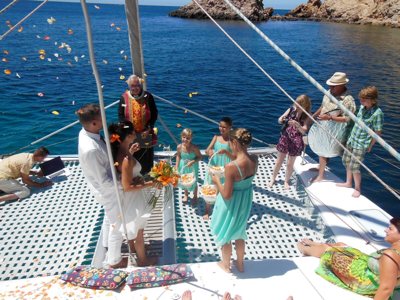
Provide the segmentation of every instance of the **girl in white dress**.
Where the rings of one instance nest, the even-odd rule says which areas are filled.
[[[128,242],[132,252],[136,252],[137,256],[137,265],[142,266],[149,265],[157,263],[155,256],[151,259],[146,257],[144,242],[144,228],[151,214],[152,207],[147,203],[144,191],[152,186],[152,182],[145,182],[142,176],[140,175],[141,167],[140,163],[133,157],[133,153],[137,152],[140,148],[138,143],[134,143],[136,136],[132,123],[128,121],[124,121],[117,124],[110,124],[109,129],[110,139],[115,166],[120,175],[121,183],[123,189],[123,193],[122,201],[124,217],[126,225]],[[119,230],[123,233],[125,232],[122,224]]]

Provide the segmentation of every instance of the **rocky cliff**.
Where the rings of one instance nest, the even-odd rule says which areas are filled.
[[[263,21],[268,20],[272,16],[273,12],[273,8],[268,8],[264,9],[263,4],[263,0],[231,0],[232,4],[234,5],[242,11],[244,15],[252,21]],[[197,0],[213,18],[217,19],[230,20],[239,20],[240,18],[231,8],[227,6],[223,0]],[[175,17],[187,18],[204,19],[208,18],[198,5],[192,1],[192,2],[186,5],[181,7],[177,10],[170,13],[169,15]]]
[[[323,1],[317,0],[309,0],[306,4],[302,4],[284,16],[274,16],[273,19],[297,20],[298,19],[325,20],[329,21],[353,23],[360,24],[374,24],[395,27],[400,27],[400,0],[327,0]]]

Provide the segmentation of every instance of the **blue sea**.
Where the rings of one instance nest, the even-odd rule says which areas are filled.
[[[82,104],[98,101],[95,82],[90,64],[83,16],[80,4],[49,2],[1,42],[0,96],[2,108],[0,114],[0,153],[4,154],[19,151],[30,151],[41,145],[47,146],[53,154],[72,154],[77,152],[77,136],[79,125],[38,144],[30,145],[34,141],[76,120],[74,113]],[[257,138],[271,144],[277,144],[280,128],[277,119],[291,104],[290,100],[281,92],[208,20],[191,20],[168,17],[168,13],[177,7],[140,6],[145,65],[150,92],[217,121],[223,116],[232,116],[235,127],[248,127]],[[379,103],[385,114],[383,138],[396,149],[400,148],[400,124],[397,120],[400,114],[400,30],[384,27],[301,21],[297,22],[269,21],[256,25],[322,85],[336,71],[346,71],[350,80],[348,87],[355,98],[364,85],[376,85],[380,93]],[[131,73],[130,51],[124,9],[122,5],[88,5],[93,31],[95,52],[106,104],[116,101],[126,88],[125,80]],[[314,111],[321,105],[322,94],[318,91],[243,22],[219,22],[257,62],[294,98],[305,92],[311,97]],[[184,127],[191,127],[195,134],[194,141],[204,149],[218,129],[215,125],[158,101],[159,112],[176,137]],[[366,164],[393,188],[399,188],[399,163],[377,144],[365,160]],[[399,201],[364,171],[362,193],[393,215],[400,215]],[[39,2],[21,1],[0,16],[0,29],[4,32],[36,6]],[[339,157],[331,160],[330,166],[337,175],[344,179],[345,173]],[[160,144],[175,146],[160,124]],[[117,108],[113,107],[107,113],[108,123],[117,120]],[[192,92],[199,92],[191,98],[187,95]]]

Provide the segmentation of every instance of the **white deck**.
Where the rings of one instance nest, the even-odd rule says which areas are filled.
[[[192,269],[196,277],[196,281],[178,284],[167,287],[130,291],[127,286],[118,292],[89,290],[64,284],[55,276],[21,280],[0,282],[0,299],[28,299],[43,298],[48,296],[52,299],[86,299],[91,298],[126,299],[130,298],[139,299],[177,299],[187,288],[193,292],[193,299],[220,299],[225,291],[240,295],[245,299],[285,299],[289,296],[293,296],[295,300],[304,299],[368,299],[335,286],[316,275],[314,271],[318,264],[318,259],[311,257],[296,257],[262,260],[246,260],[245,265],[245,273],[241,274],[234,270],[233,274],[227,274],[220,270],[215,262],[191,264]],[[371,252],[385,246],[370,239],[368,233],[349,213],[354,210],[376,210],[380,215],[384,214],[387,218],[391,218],[377,206],[364,197],[356,199],[351,197],[352,189],[338,188],[332,180],[339,181],[333,174],[327,171],[327,181],[314,184],[306,188],[312,197],[312,201],[321,209],[323,219],[336,235],[336,240],[344,242],[366,252]],[[296,162],[295,169],[305,183],[316,173],[307,170],[316,165],[312,164],[300,165],[300,159]],[[381,218],[377,216],[376,220],[372,219],[377,225],[375,229],[380,230],[384,228]]]
[[[120,292],[90,290],[65,284],[56,277],[46,277],[24,280],[19,280],[0,283],[0,298],[5,299],[33,299],[50,297],[50,299],[133,299],[177,299],[186,290],[192,290],[193,300],[220,299],[225,291],[229,291],[232,295],[239,294],[244,299],[286,299],[291,295],[295,300],[332,299],[330,300],[342,299],[357,300],[368,299],[332,285],[321,278],[312,271],[318,265],[318,259],[309,257],[291,259],[274,259],[258,261],[246,261],[245,267],[246,271],[242,274],[235,271],[231,274],[224,273],[214,262],[195,264],[190,265],[193,271],[197,281],[182,283],[165,287],[135,290],[131,291],[127,285]]]

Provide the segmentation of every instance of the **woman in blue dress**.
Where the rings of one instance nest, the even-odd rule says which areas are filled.
[[[236,267],[239,272],[244,272],[245,241],[247,238],[246,230],[247,222],[251,210],[253,195],[253,189],[252,182],[256,172],[257,166],[257,157],[248,153],[246,148],[250,145],[252,138],[251,134],[247,129],[239,128],[230,132],[230,146],[235,156],[234,160],[225,166],[225,183],[222,184],[219,177],[215,175],[212,176],[212,180],[216,185],[219,193],[216,202],[211,221],[211,231],[215,236],[217,245],[221,246],[222,254],[222,259],[218,264],[225,272],[231,272],[230,264],[232,253],[232,247],[231,240],[235,241],[236,254],[237,258],[236,263]]]
[[[202,157],[201,153],[198,147],[192,143],[193,134],[191,129],[185,127],[181,134],[181,139],[182,143],[178,145],[177,150],[176,168],[181,176],[181,180],[185,174],[193,174],[194,180],[193,184],[189,186],[185,186],[181,185],[180,186],[184,191],[184,195],[183,202],[186,203],[188,199],[189,192],[193,191],[193,202],[196,203],[198,198],[197,191],[197,181],[199,169],[199,162]]]

